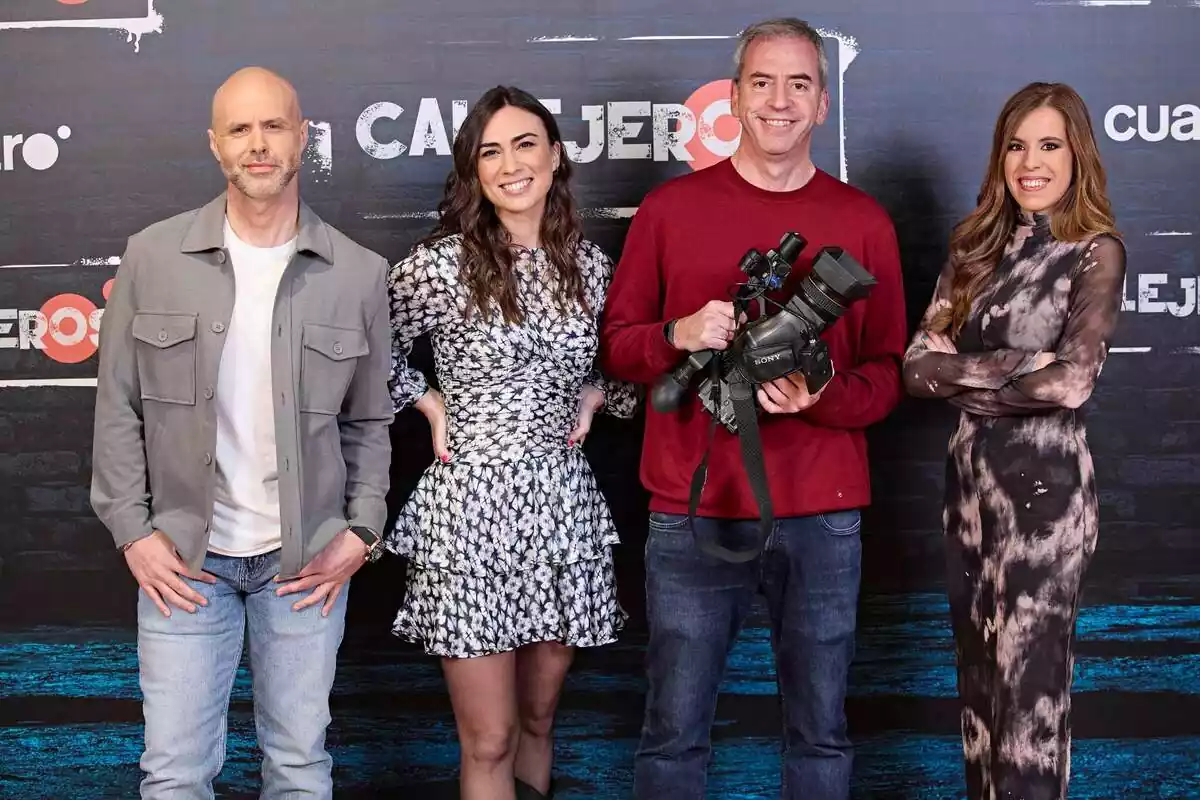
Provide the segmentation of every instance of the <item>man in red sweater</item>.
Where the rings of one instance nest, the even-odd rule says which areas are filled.
[[[883,419],[897,405],[901,391],[899,368],[907,332],[897,240],[888,214],[870,197],[815,168],[810,155],[811,134],[828,115],[827,66],[820,35],[802,20],[786,19],[758,23],[743,32],[736,47],[732,110],[743,126],[739,146],[730,160],[669,181],[648,194],[632,222],[607,300],[601,337],[601,368],[614,377],[650,385],[694,351],[726,348],[736,330],[728,287],[746,278],[737,265],[750,246],[764,253],[792,230],[808,242],[778,300],[790,297],[821,247],[839,245],[878,280],[869,297],[855,303],[824,333],[836,374],[821,391],[810,396],[799,373],[759,387],[756,394],[765,464],[776,523],[761,555],[747,563],[729,563],[698,550],[695,537],[717,538],[726,548],[744,549],[756,541],[759,514],[736,437],[718,426],[694,531],[687,514],[692,476],[708,445],[709,418],[693,388],[681,409],[668,414],[648,409],[640,477],[652,495],[646,558],[649,692],[635,770],[635,798],[704,798],[711,726],[726,657],[757,591],[763,593],[769,607],[785,726],[782,780],[783,798],[848,799],[852,757],[843,708],[848,669],[853,656],[860,569],[860,508],[871,500],[864,428]]]

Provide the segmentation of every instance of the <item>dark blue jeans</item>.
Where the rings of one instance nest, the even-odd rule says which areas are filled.
[[[728,564],[699,551],[686,515],[651,514],[646,548],[647,612],[650,635],[647,656],[649,688],[640,745],[635,760],[634,797],[640,800],[704,800],[711,728],[727,657],[757,593],[763,593],[769,611],[777,680],[782,699],[783,731],[782,797],[786,800],[846,800],[849,796],[853,753],[847,736],[844,709],[847,675],[853,655],[860,572],[860,512],[855,510],[778,520],[761,556],[745,564]],[[697,529],[718,532],[725,547],[747,548],[756,534],[758,522],[696,518]]]

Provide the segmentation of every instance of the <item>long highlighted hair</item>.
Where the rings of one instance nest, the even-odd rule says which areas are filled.
[[[1087,108],[1081,97],[1067,84],[1034,82],[1021,89],[1006,102],[995,125],[990,158],[977,200],[977,207],[953,229],[950,240],[950,259],[954,269],[950,305],[935,314],[930,326],[935,333],[949,329],[951,337],[957,337],[969,314],[974,301],[998,264],[1020,214],[1020,209],[1008,189],[1005,178],[1005,160],[1007,149],[1023,119],[1031,112],[1042,107],[1051,107],[1062,113],[1066,121],[1067,140],[1073,155],[1073,172],[1070,187],[1050,212],[1051,232],[1058,241],[1078,242],[1100,234],[1115,234],[1115,221],[1106,192],[1106,174],[1100,158]]]

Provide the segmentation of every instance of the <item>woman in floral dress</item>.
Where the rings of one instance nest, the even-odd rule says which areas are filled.
[[[390,271],[394,366],[390,390],[397,410],[413,405],[430,420],[437,461],[427,469],[387,538],[387,548],[409,560],[407,588],[393,631],[441,658],[455,713],[461,749],[461,797],[494,799],[550,797],[553,717],[574,649],[613,642],[626,617],[617,600],[611,549],[619,538],[581,446],[597,411],[630,418],[638,405],[633,386],[606,381],[594,370],[598,320],[613,266],[601,249],[584,239],[569,188],[570,167],[554,117],[531,95],[510,86],[488,91],[471,110],[455,140],[453,160],[436,230]],[[431,333],[439,393],[405,362],[414,338]]]

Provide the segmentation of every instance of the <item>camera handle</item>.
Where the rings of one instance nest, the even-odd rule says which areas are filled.
[[[736,290],[731,290],[729,294],[734,308],[734,321],[736,326],[741,315],[748,310],[753,301],[758,307],[758,313],[756,318],[760,318],[766,314],[767,303],[778,306],[779,304],[766,298],[766,287],[755,288],[748,284],[740,284]]]

